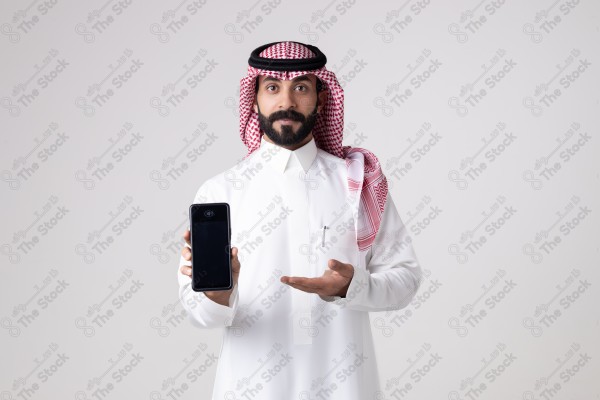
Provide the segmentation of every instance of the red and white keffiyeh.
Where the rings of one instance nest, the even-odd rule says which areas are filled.
[[[253,109],[255,94],[255,84],[257,75],[266,75],[282,80],[290,80],[300,75],[313,74],[319,78],[328,92],[327,101],[318,116],[312,132],[317,147],[329,153],[346,160],[348,171],[348,183],[350,191],[360,191],[360,206],[366,213],[365,223],[357,233],[358,239],[358,246],[361,251],[367,250],[372,244],[380,225],[388,191],[387,181],[376,156],[371,152],[363,148],[342,145],[344,122],[344,93],[334,73],[326,69],[324,65],[318,69],[289,71],[290,70],[272,70],[255,68],[249,65],[246,76],[240,80],[240,137],[248,149],[247,157],[260,147],[261,133],[257,114]],[[309,59],[317,56],[306,44],[290,41],[283,41],[271,45],[259,53],[260,57],[271,59]]]

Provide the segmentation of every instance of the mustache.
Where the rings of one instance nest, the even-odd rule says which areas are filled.
[[[271,123],[275,122],[276,120],[283,119],[289,119],[295,121],[304,122],[305,120],[305,116],[293,110],[280,110],[282,111],[273,112],[268,118]]]

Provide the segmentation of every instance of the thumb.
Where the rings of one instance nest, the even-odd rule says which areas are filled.
[[[353,275],[353,268],[354,267],[349,264],[347,264],[335,259],[330,259],[328,263],[328,267],[332,270],[337,272],[341,275],[345,277],[352,277]]]

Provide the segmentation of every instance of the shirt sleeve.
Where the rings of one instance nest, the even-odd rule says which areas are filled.
[[[354,267],[354,274],[345,297],[335,296],[321,297],[326,301],[332,301],[344,308],[361,311],[377,311],[402,309],[408,305],[420,287],[422,276],[422,271],[412,246],[412,240],[398,213],[389,191],[379,230],[371,247],[365,254],[359,257],[359,265]]]
[[[196,292],[191,289],[191,278],[181,273],[180,268],[184,265],[191,266],[191,261],[186,261],[181,255],[178,268],[179,297],[182,307],[186,310],[191,321],[196,326],[202,328],[214,328],[231,326],[237,308],[238,300],[238,284],[234,285],[229,301],[229,306],[222,305],[210,299],[202,292]],[[200,188],[197,193],[194,200],[194,204],[201,203],[214,202],[214,198],[206,181]],[[185,242],[185,246],[190,247]]]

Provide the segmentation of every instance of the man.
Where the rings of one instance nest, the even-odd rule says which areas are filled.
[[[231,209],[233,290],[195,293],[190,290],[191,262],[188,231],[183,235],[188,246],[183,247],[178,276],[181,302],[195,323],[204,328],[224,327],[224,337],[216,373],[212,399],[374,399],[381,394],[368,312],[404,308],[419,288],[422,273],[407,233],[387,189],[387,182],[376,157],[367,150],[341,145],[343,126],[343,91],[333,73],[325,69],[326,57],[316,46],[288,41],[267,44],[254,50],[250,56],[247,76],[240,81],[240,135],[248,150],[246,157],[234,167],[207,180],[198,190],[194,202],[228,202]]]

